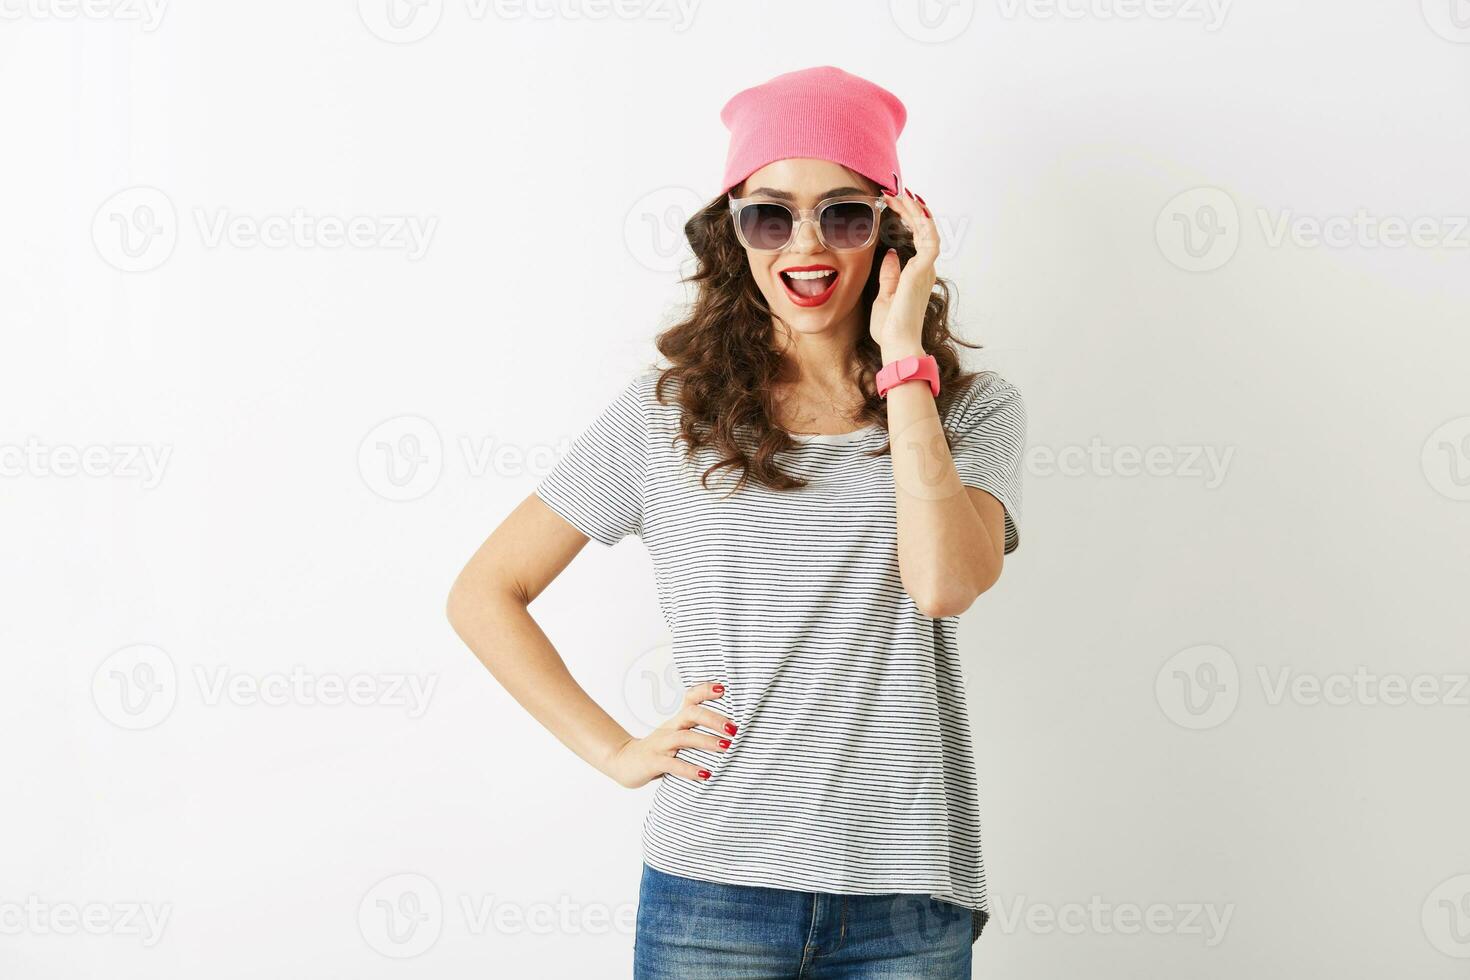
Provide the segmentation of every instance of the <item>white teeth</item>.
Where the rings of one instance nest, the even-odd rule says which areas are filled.
[[[835,270],[822,270],[820,271],[786,271],[783,274],[793,279],[802,279],[807,280],[824,278],[835,274]]]

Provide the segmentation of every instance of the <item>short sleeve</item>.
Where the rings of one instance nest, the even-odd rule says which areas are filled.
[[[644,473],[647,459],[645,415],[642,397],[643,386],[641,376],[628,383],[579,436],[535,488],[536,495],[553,510],[589,538],[610,547],[629,534],[642,535]]]
[[[986,371],[979,374],[954,404],[948,423],[953,439],[951,454],[962,484],[987,491],[1000,501],[1005,511],[1005,534],[1004,553],[1009,554],[1018,548],[1022,490],[1022,465],[1025,447],[1027,418],[1024,401],[1019,390],[994,371]]]

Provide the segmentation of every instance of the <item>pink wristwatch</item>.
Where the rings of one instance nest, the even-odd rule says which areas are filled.
[[[928,381],[933,396],[938,397],[940,390],[939,368],[933,355],[902,357],[885,365],[874,377],[878,396],[886,398],[887,391],[895,385],[905,381],[917,379]]]

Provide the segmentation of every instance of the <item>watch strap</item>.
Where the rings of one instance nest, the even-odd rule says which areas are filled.
[[[911,380],[924,380],[929,382],[932,395],[937,398],[940,391],[939,371],[937,361],[932,354],[920,356],[909,356],[897,359],[883,366],[875,376],[875,384],[878,396],[885,398],[889,389],[900,383]]]

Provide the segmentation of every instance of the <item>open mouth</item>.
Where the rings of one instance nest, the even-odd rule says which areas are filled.
[[[789,298],[798,306],[809,307],[821,305],[830,297],[840,276],[835,268],[828,266],[807,266],[785,269],[780,272],[780,278]]]

